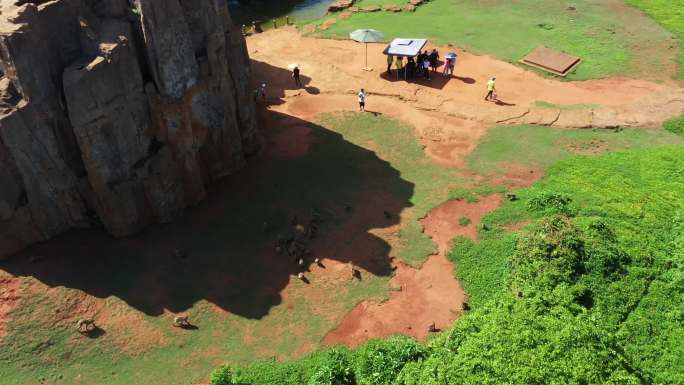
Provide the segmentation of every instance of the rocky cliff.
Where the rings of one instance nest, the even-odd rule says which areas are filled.
[[[202,201],[209,183],[232,173],[244,165],[246,156],[256,150],[256,123],[254,102],[248,89],[249,63],[243,36],[232,27],[226,0],[63,0],[41,1],[0,0],[0,63],[3,75],[0,81],[0,259],[32,243],[45,240],[69,229],[102,226],[115,237],[131,235],[148,225],[172,220],[185,208]]]

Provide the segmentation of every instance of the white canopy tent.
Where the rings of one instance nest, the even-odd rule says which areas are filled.
[[[413,57],[418,55],[422,50],[427,43],[427,39],[416,39],[400,38],[396,38],[387,46],[383,52],[385,55],[389,55],[407,57]]]

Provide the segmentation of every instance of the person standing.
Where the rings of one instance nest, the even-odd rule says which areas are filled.
[[[359,110],[361,112],[365,112],[365,104],[367,96],[367,95],[364,89],[362,88],[358,94]]]
[[[261,96],[262,100],[266,100],[266,93],[267,83],[262,81],[260,91],[261,92]]]
[[[451,66],[451,58],[447,57],[445,60],[445,62],[443,70],[443,76],[446,77],[450,74],[449,73]]]
[[[430,80],[430,61],[428,56],[425,56],[422,64],[424,77],[426,80]]]
[[[485,100],[496,100],[496,79],[497,78],[493,77],[487,82],[487,95],[485,96]]]
[[[406,67],[407,74],[406,77],[407,79],[411,79],[415,77],[416,71],[416,65],[415,61],[413,57],[408,57]]]
[[[397,78],[399,81],[399,79],[404,77],[404,66],[403,59],[401,56],[397,56],[396,58],[395,65],[397,69]]]
[[[439,59],[439,55],[437,50],[433,49],[429,56],[430,65],[432,69],[433,72],[437,72],[437,70]]]
[[[390,76],[391,74],[391,69],[394,59],[393,55],[388,54],[387,57],[387,72]]]
[[[294,67],[292,75],[295,81],[295,84],[297,88],[302,88],[302,85],[300,77],[300,71],[298,67]]]

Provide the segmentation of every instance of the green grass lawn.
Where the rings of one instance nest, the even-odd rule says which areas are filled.
[[[680,42],[684,41],[684,0],[627,0],[628,3],[641,9],[669,30],[673,32]],[[680,51],[677,56],[678,68],[678,78],[684,78],[684,52]]]
[[[652,79],[662,79],[671,67],[676,52],[669,49],[670,44],[678,45],[670,40],[672,35],[650,18],[614,0],[589,1],[579,0],[571,3],[577,8],[573,12],[567,9],[570,3],[558,0],[540,1],[534,0],[502,1],[450,0],[434,0],[422,6],[414,13],[406,12],[396,13],[388,12],[358,13],[347,19],[338,19],[336,24],[325,31],[316,32],[316,36],[346,38],[350,32],[358,28],[373,28],[383,31],[388,39],[396,37],[426,37],[441,45],[450,44],[481,54],[490,54],[507,61],[515,63],[540,44],[582,57],[584,62],[566,78],[573,80],[598,78],[619,74]],[[377,0],[361,0],[357,5],[376,4]]]
[[[620,131],[616,131],[601,129],[562,129],[539,126],[498,126],[488,133],[468,159],[470,167],[476,172],[483,175],[490,175],[504,171],[507,163],[540,169],[545,169],[560,160],[575,155],[574,151],[582,153],[586,150],[591,153],[601,153],[609,151],[648,148],[672,144],[684,145],[684,139],[664,130],[625,129]]]
[[[436,246],[423,232],[419,220],[433,208],[447,199],[451,191],[461,188],[467,181],[458,171],[437,165],[425,156],[422,146],[418,142],[412,127],[384,117],[377,117],[371,114],[346,113],[324,115],[322,119],[323,125],[342,134],[345,139],[355,143],[368,143],[376,152],[378,156],[400,172],[402,178],[412,184],[414,188],[410,201],[412,206],[402,214],[401,245],[397,253],[407,263],[418,267],[429,256],[436,252]]]

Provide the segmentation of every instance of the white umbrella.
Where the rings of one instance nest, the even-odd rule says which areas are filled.
[[[385,36],[381,32],[373,29],[360,29],[354,31],[350,33],[350,38],[355,41],[365,43],[366,49],[366,65],[365,70],[372,70],[368,67],[367,60],[367,43],[381,42]]]

